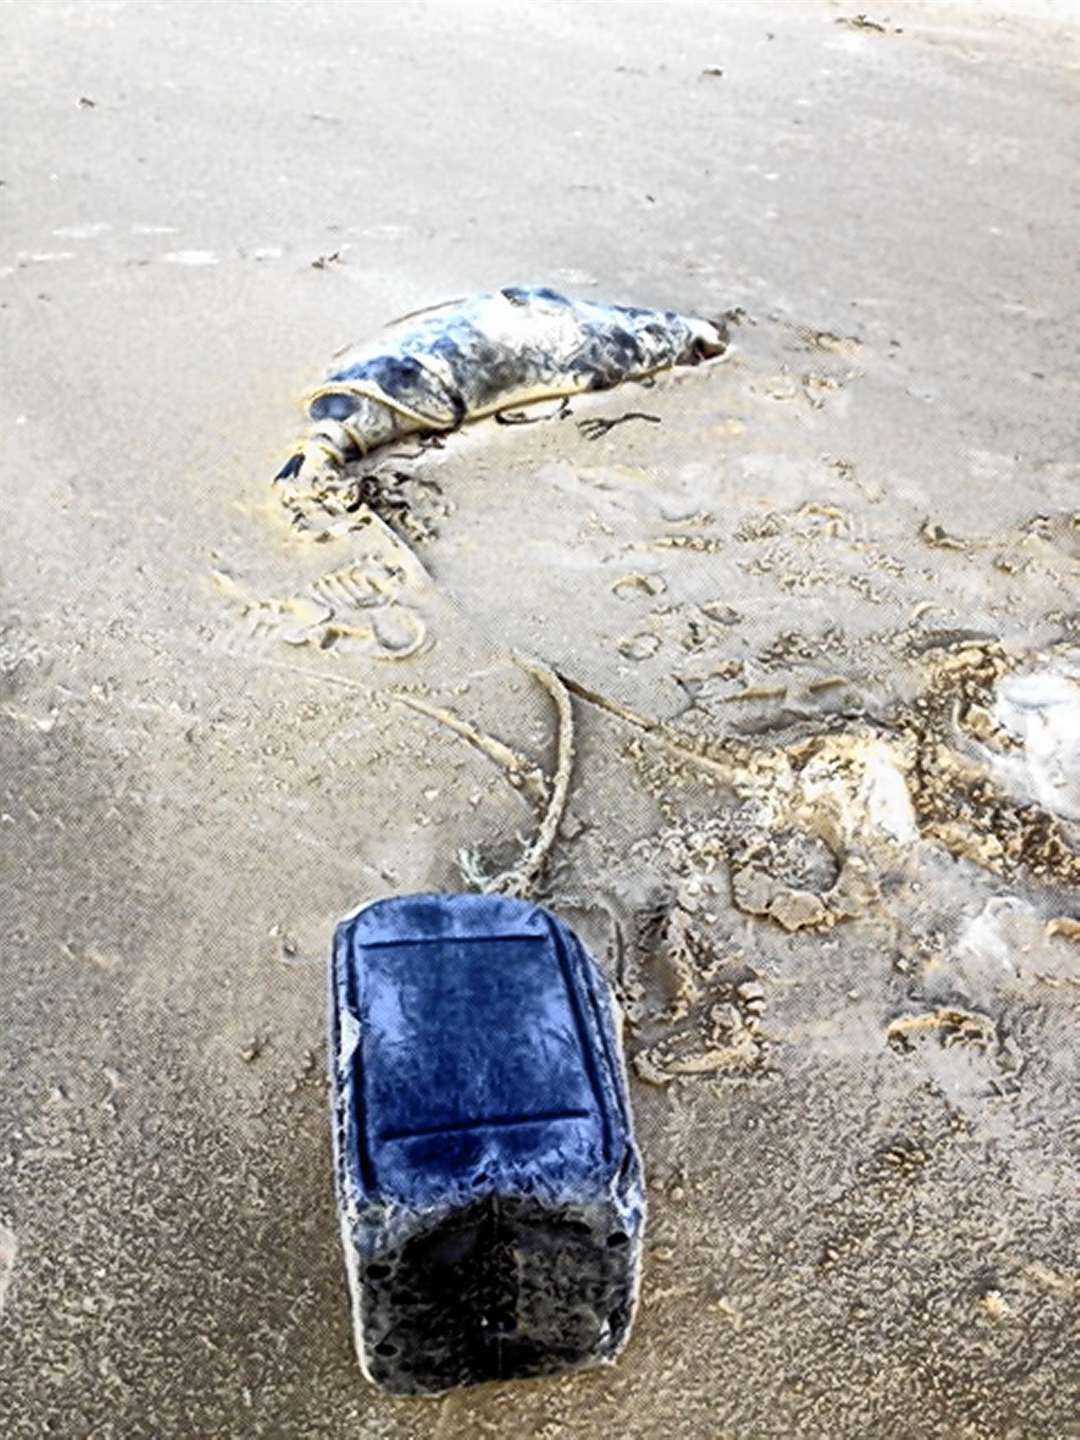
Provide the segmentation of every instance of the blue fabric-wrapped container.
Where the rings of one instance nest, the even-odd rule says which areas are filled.
[[[364,907],[337,927],[332,966],[330,1060],[337,1196],[359,1359],[366,1376],[391,1394],[425,1395],[483,1381],[551,1373],[612,1360],[627,1339],[637,1292],[644,1208],[641,1164],[634,1141],[623,1061],[608,988],[597,966],[568,927],[539,906],[497,896],[423,895],[382,900]]]

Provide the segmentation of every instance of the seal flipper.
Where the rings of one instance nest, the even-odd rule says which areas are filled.
[[[318,422],[327,419],[342,422],[355,413],[358,407],[358,399],[344,392],[331,392],[316,397],[309,406],[309,417],[311,421]]]

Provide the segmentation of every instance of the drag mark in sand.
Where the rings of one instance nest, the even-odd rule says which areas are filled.
[[[530,895],[542,873],[564,815],[569,791],[574,755],[574,725],[572,708],[568,693],[559,676],[541,662],[515,652],[514,660],[546,689],[554,702],[558,717],[557,759],[550,804],[536,835],[515,866],[502,873],[487,879],[483,885],[484,892],[526,898]],[[462,854],[463,872],[467,859]]]
[[[14,1270],[18,1247],[15,1233],[0,1221],[0,1317],[3,1316]]]
[[[555,774],[549,791],[543,775],[515,751],[441,707],[426,704],[406,692],[397,692],[393,698],[442,723],[504,767],[515,788],[527,788],[533,797],[551,795],[536,834],[514,866],[495,875],[488,874],[476,852],[463,849],[458,853],[459,867],[466,883],[483,893],[527,898],[540,878],[565,813],[574,758],[574,718],[568,691],[561,678],[542,662],[515,652],[514,661],[544,687],[554,703],[559,721]]]
[[[541,769],[511,747],[480,730],[470,722],[462,719],[447,708],[430,703],[409,692],[392,692],[394,700],[444,725],[504,769],[511,785],[527,794],[536,808],[542,810],[548,803],[548,781]]]
[[[72,240],[90,239],[106,233],[113,227],[107,222],[90,222],[53,229],[51,233],[53,237]]]
[[[202,266],[215,265],[219,263],[218,257],[212,251],[204,250],[183,250],[165,253],[161,258],[167,263],[189,266]]]

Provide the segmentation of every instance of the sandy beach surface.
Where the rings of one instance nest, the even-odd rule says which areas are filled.
[[[1070,3],[715,4],[36,3],[1,6],[0,309],[4,509],[0,633],[0,1429],[8,1440],[523,1436],[700,1440],[1060,1440],[1080,1435],[1080,1119],[1080,360],[1077,268],[1080,6]],[[574,732],[568,800],[537,896],[579,929],[619,990],[650,1204],[643,1290],[632,1341],[613,1369],[396,1402],[368,1388],[355,1365],[333,1204],[323,1057],[326,955],[337,918],[390,892],[458,889],[516,863],[550,802],[567,707]],[[384,478],[379,513],[322,545],[292,535],[267,483],[300,430],[299,396],[338,348],[407,310],[516,281],[707,315],[733,310],[731,358],[580,402],[565,417],[513,428],[485,420],[435,449],[369,465]]]

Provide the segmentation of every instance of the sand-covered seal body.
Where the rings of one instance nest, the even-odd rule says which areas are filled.
[[[324,382],[306,396],[312,429],[276,478],[285,483],[287,497],[309,497],[334,486],[346,462],[406,435],[445,432],[471,420],[540,400],[602,390],[682,364],[693,364],[726,351],[727,338],[722,324],[665,311],[571,299],[548,288],[511,287],[458,301],[390,328],[380,339],[342,351]]]

